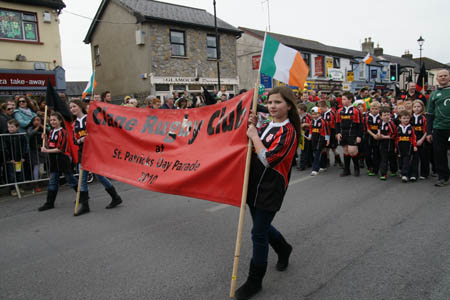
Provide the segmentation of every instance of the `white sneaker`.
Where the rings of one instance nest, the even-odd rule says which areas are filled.
[[[415,177],[410,177],[410,181],[415,181],[418,179]]]
[[[408,178],[406,176],[402,176],[401,180],[406,183],[407,181],[408,183]]]
[[[322,172],[327,171],[327,168],[321,168],[320,167],[319,172]]]
[[[313,176],[315,176],[319,173],[316,171],[312,171],[310,175]]]
[[[427,178],[423,176],[420,176],[419,179],[421,180],[425,180]]]

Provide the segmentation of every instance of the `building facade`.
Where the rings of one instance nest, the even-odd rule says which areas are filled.
[[[126,95],[133,95],[138,98],[143,98],[149,95],[164,96],[176,91],[181,92],[186,90],[192,93],[201,93],[201,86],[211,90],[218,89],[217,58],[219,54],[220,82],[232,95],[236,92],[239,83],[236,66],[236,40],[240,35],[240,30],[217,18],[219,39],[217,43],[214,26],[214,17],[205,10],[150,0],[145,1],[131,0],[103,0],[95,16],[95,20],[114,20],[114,23],[93,21],[84,41],[91,45],[93,67],[96,75],[97,90],[101,91],[108,90],[112,92],[113,97],[122,97]]]
[[[62,67],[61,48],[59,29],[59,15],[65,4],[60,0],[16,0],[12,1],[0,1],[0,94],[4,96],[18,94],[45,94],[48,78],[58,91],[65,91],[65,72]]]

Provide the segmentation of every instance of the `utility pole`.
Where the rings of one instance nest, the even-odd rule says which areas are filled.
[[[218,90],[219,92],[221,88],[220,77],[220,46],[218,30],[217,24],[216,9],[216,2],[217,1],[213,0],[214,12],[214,20],[215,28],[216,46],[216,56],[217,68],[218,86]]]
[[[268,20],[268,30],[266,31],[270,32],[271,31],[270,22],[270,9],[269,0],[265,0],[261,2],[263,3],[267,2],[267,6]]]

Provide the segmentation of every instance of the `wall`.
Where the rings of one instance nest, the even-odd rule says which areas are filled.
[[[260,55],[263,44],[263,40],[255,37],[249,34],[244,33],[241,38],[237,40],[236,46],[237,60],[237,70],[239,77],[239,89],[245,89],[249,90],[254,87],[258,74],[258,70],[252,70],[252,57],[256,55]]]
[[[0,68],[9,69],[34,69],[34,62],[45,62],[46,70],[52,70],[57,66],[62,66],[61,49],[61,45],[59,29],[59,21],[57,13],[54,9],[36,6],[17,4],[0,1],[0,7],[3,8],[36,13],[38,24],[38,30],[40,39],[40,43],[29,43],[12,41],[0,40]],[[43,23],[43,12],[48,10],[51,14],[51,23]],[[26,62],[21,62],[15,60],[18,53],[26,57]]]
[[[130,24],[121,24],[101,23],[97,24],[95,31],[91,39],[91,48],[92,64],[96,71],[97,91],[102,92],[106,90],[110,91],[114,99],[132,94],[150,94],[150,86],[149,79],[141,79],[140,74],[151,73],[150,56],[150,52],[151,46],[148,31],[145,35],[145,45],[136,45],[136,30],[141,26],[136,24],[136,18],[126,10],[111,0],[103,12],[102,19],[123,23],[132,23]],[[94,46],[99,45],[100,57],[100,65],[95,66]]]

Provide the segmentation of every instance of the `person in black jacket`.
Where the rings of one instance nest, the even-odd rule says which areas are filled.
[[[275,227],[271,225],[276,213],[281,207],[289,182],[291,167],[297,147],[300,134],[300,121],[296,106],[295,96],[289,87],[283,86],[272,89],[268,96],[268,109],[273,120],[269,123],[265,123],[259,130],[256,128],[257,118],[255,114],[251,114],[249,118],[249,127],[247,133],[248,137],[253,141],[254,149],[252,157],[248,188],[247,201],[253,221],[252,235],[253,247],[253,252],[247,281],[235,292],[236,299],[248,299],[261,290],[263,278],[267,268],[269,245],[273,248],[278,255],[278,261],[276,267],[278,271],[283,271],[287,268],[289,257],[292,251],[292,247]]]

